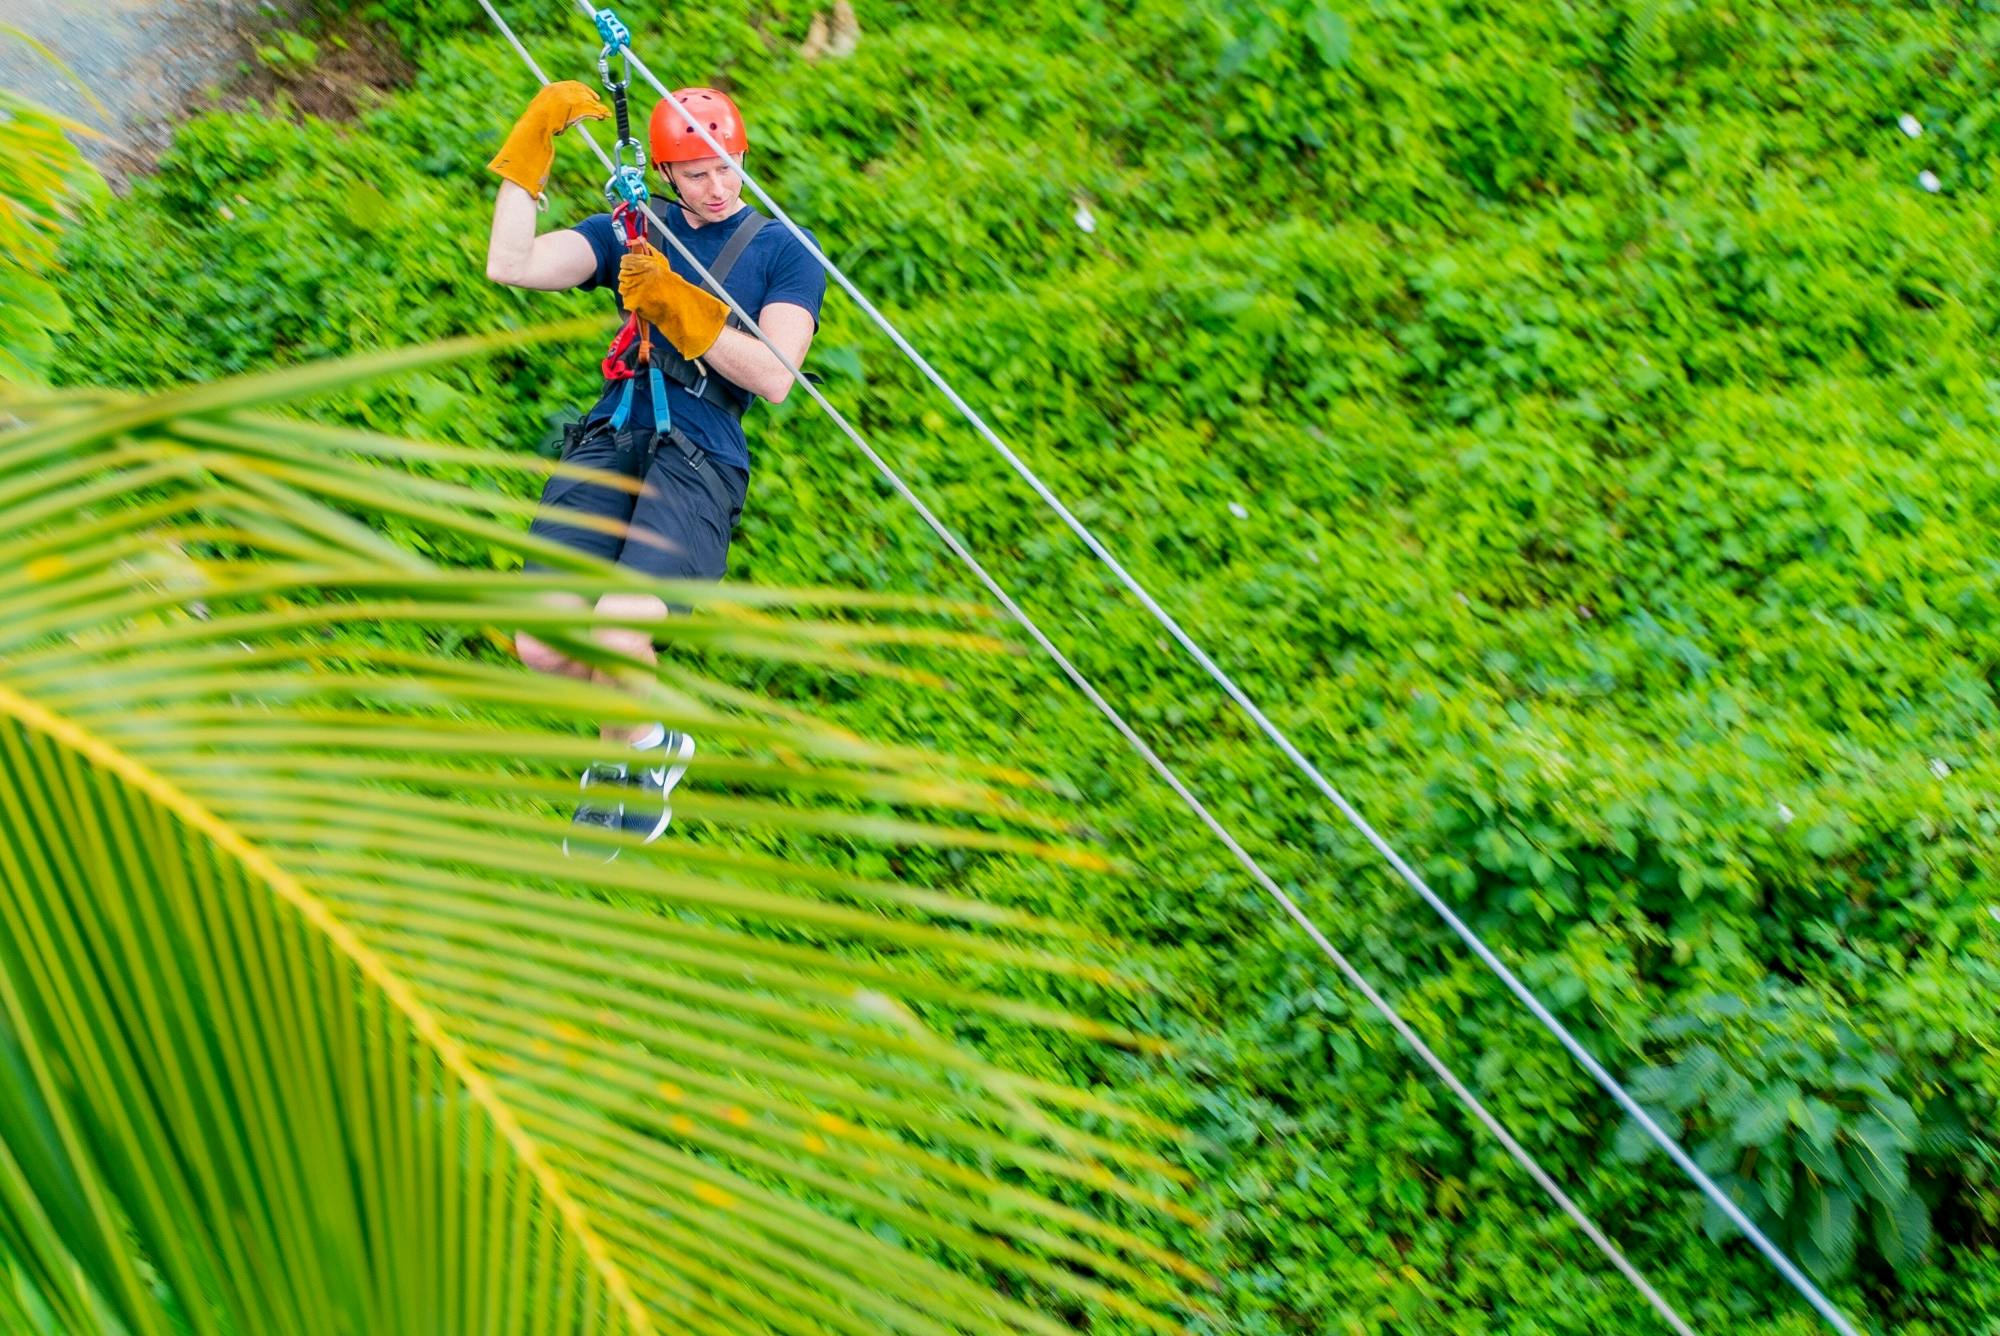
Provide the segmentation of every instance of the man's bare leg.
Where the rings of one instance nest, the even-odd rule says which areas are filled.
[[[658,662],[651,629],[606,626],[596,629],[594,636],[604,647],[649,665]],[[655,622],[667,616],[666,604],[655,595],[615,592],[600,596],[595,608],[600,614]],[[600,729],[603,739],[625,748],[648,734],[655,724],[606,724]],[[599,669],[591,674],[593,681],[614,686],[620,685],[616,676]]]
[[[591,667],[566,656],[548,644],[524,632],[517,632],[515,638],[516,651],[522,663],[537,672],[580,679],[592,677]],[[539,601],[554,607],[577,608],[585,606],[586,601],[581,595],[553,592],[543,596]]]
[[[564,838],[563,852],[608,861],[617,856],[617,847],[591,841],[589,827],[636,834],[649,843],[661,834],[673,814],[667,798],[686,769],[694,749],[692,739],[654,723],[605,723],[599,728],[606,755],[583,771],[581,799],[571,829],[583,828],[582,835]],[[628,689],[631,675],[644,670],[634,667],[606,671],[577,661],[532,635],[517,631],[515,643],[522,662],[536,671]],[[592,638],[603,647],[648,666],[658,662],[650,627],[603,626],[593,629]],[[647,594],[612,593],[601,596],[594,607],[600,615],[655,623],[668,613],[663,600]],[[549,594],[544,600],[554,606],[577,608],[585,605],[577,595]]]

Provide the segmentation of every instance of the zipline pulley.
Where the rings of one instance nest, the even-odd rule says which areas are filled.
[[[627,93],[630,80],[629,31],[612,10],[606,7],[595,12],[594,21],[605,43],[598,58],[601,79],[611,98],[617,130],[617,139],[612,149],[613,171],[605,186],[606,199],[612,204],[635,209],[651,198],[645,181],[646,147],[632,135]],[[625,59],[624,78],[613,78],[610,61],[620,54]]]

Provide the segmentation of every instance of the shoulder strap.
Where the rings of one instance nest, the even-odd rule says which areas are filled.
[[[728,240],[714,263],[707,267],[717,289],[723,285],[740,257],[757,234],[770,219],[752,209]],[[741,330],[747,327],[732,309],[727,318],[727,326]]]
[[[716,285],[721,286],[725,282],[737,261],[757,234],[770,219],[752,209],[728,240],[714,263],[708,266],[709,272]]]

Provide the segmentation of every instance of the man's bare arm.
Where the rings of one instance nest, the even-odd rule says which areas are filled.
[[[793,377],[763,343],[750,333],[725,327],[703,358],[715,373],[773,403],[782,403],[794,384]],[[804,308],[786,301],[764,305],[756,320],[791,365],[802,368],[815,333],[814,316]]]
[[[589,242],[577,231],[566,229],[539,236],[535,233],[538,214],[533,195],[511,181],[502,181],[496,198],[486,271],[489,280],[526,289],[553,291],[573,289],[591,277],[597,270],[597,257]]]

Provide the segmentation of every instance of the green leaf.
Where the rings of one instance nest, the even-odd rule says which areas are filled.
[[[1811,1237],[1836,1274],[1844,1271],[1853,1258],[1856,1243],[1857,1206],[1852,1194],[1840,1187],[1827,1187],[1816,1190],[1808,1196],[1806,1223]]]
[[[1322,60],[1329,69],[1338,69],[1348,61],[1351,48],[1351,30],[1345,18],[1333,9],[1321,6],[1308,15],[1305,27]]]
[[[1922,1261],[1929,1247],[1932,1234],[1929,1208],[1913,1190],[1906,1190],[1891,1202],[1878,1206],[1874,1212],[1875,1237],[1877,1246],[1886,1260],[1899,1271],[1912,1269]]]
[[[1813,1240],[1809,1231],[1802,1231],[1792,1241],[1792,1250],[1795,1261],[1815,1280],[1825,1284],[1838,1277],[1838,1270]]]
[[[1758,1098],[1758,1091],[1750,1084],[1732,1071],[1726,1074],[1719,1087],[1708,1096],[1706,1112],[1714,1119],[1732,1123],[1749,1109]]]
[[[1910,1102],[1898,1094],[1883,1090],[1868,1100],[1868,1106],[1890,1126],[1896,1129],[1896,1134],[1906,1146],[1914,1146],[1922,1124]]]
[[[1763,1147],[1769,1145],[1788,1124],[1790,1103],[1800,1095],[1796,1084],[1788,1082],[1771,1090],[1753,1096],[1750,1103],[1736,1118],[1732,1128],[1732,1135],[1739,1144]]]
[[[1614,1153],[1626,1163],[1640,1163],[1660,1150],[1658,1145],[1637,1120],[1627,1117],[1620,1124],[1614,1138]],[[1648,1109],[1648,1113],[1669,1137],[1678,1139],[1681,1129],[1681,1120],[1675,1115],[1664,1110]]]
[[[1849,1171],[1840,1154],[1837,1145],[1823,1143],[1809,1136],[1798,1136],[1790,1140],[1799,1165],[1807,1170],[1821,1183],[1837,1184],[1846,1182]]]
[[[1668,1108],[1677,1112],[1691,1108],[1725,1071],[1721,1058],[1712,1047],[1704,1045],[1690,1050],[1678,1063],[1665,1070],[1657,1085],[1662,1091],[1656,1098]]]
[[[1755,1222],[1760,1215],[1768,1214],[1765,1201],[1757,1185],[1733,1173],[1716,1176],[1715,1182],[1725,1195]],[[1738,1227],[1718,1204],[1704,1195],[1703,1229],[1709,1239],[1718,1242],[1739,1232]]]
[[[1729,1069],[1718,1051],[1710,1045],[1704,1044],[1690,1049],[1681,1062],[1684,1078],[1689,1082],[1696,1095],[1706,1092],[1727,1074]]]
[[[1854,1168],[1854,1176],[1867,1194],[1885,1203],[1897,1200],[1907,1192],[1909,1185],[1906,1150],[1895,1128],[1878,1116],[1871,1114],[1862,1117],[1849,1127],[1845,1145],[1847,1157]]]
[[[1629,1079],[1629,1091],[1641,1104],[1664,1105],[1670,1100],[1680,1080],[1677,1069],[1673,1067],[1649,1066],[1640,1070]]]
[[[1935,1099],[1926,1108],[1915,1144],[1922,1155],[1947,1155],[1962,1152],[1973,1144],[1972,1132],[1963,1114],[1950,1099]]]
[[[1830,1104],[1815,1095],[1789,1102],[1789,1114],[1794,1125],[1800,1128],[1817,1145],[1830,1151],[1834,1148],[1840,1128],[1839,1114]]]
[[[1769,1146],[1761,1152],[1757,1170],[1757,1181],[1771,1210],[1780,1217],[1784,1216],[1790,1207],[1793,1193],[1793,1161],[1784,1141],[1780,1141]]]
[[[1913,1107],[1906,1099],[1886,1091],[1874,1095],[1870,1101],[1870,1108],[1894,1129],[1904,1145],[1915,1146],[1922,1123]]]
[[[1718,1136],[1698,1143],[1694,1149],[1693,1156],[1697,1164],[1704,1172],[1714,1175],[1725,1173],[1739,1158],[1735,1147],[1729,1142]]]

